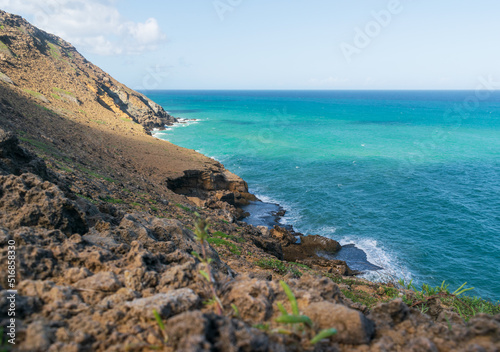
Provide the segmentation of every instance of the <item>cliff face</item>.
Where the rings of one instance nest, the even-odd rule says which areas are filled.
[[[142,125],[148,131],[154,128],[162,128],[175,122],[175,118],[171,116],[160,106],[143,95],[128,88],[88,61],[70,44],[60,38],[45,32],[33,26],[19,16],[13,15],[0,10],[0,79],[23,90],[37,99],[42,105],[54,107],[60,111],[89,112],[96,109],[96,103],[115,113],[117,118],[130,119]]]

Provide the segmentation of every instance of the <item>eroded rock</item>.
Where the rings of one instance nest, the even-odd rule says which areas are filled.
[[[346,306],[323,301],[310,304],[309,306],[304,309],[304,314],[310,317],[315,324],[321,329],[335,328],[338,332],[332,339],[341,343],[356,345],[369,343],[374,335],[375,329],[373,322],[368,319],[360,312],[346,307]]]
[[[55,185],[47,181],[41,180],[37,175],[27,173],[20,176],[11,175],[9,176],[0,176],[0,222],[6,227],[12,229],[24,226],[31,226],[40,227],[48,229],[59,229],[67,234],[78,233],[83,234],[88,230],[87,226],[76,206],[72,201],[65,197],[64,193]]]

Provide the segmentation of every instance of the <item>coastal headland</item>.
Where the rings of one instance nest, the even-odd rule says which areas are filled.
[[[500,349],[500,316],[490,302],[486,314],[470,311],[471,302],[444,291],[427,296],[393,283],[375,283],[357,278],[344,261],[327,259],[342,248],[336,241],[318,236],[303,236],[283,227],[256,227],[241,221],[246,214],[242,208],[256,200],[245,181],[211,158],[151,136],[151,131],[178,122],[159,105],[122,84],[82,57],[72,45],[31,25],[20,17],[0,11],[0,266],[0,322],[3,333],[2,348],[23,351],[148,351],[153,349],[171,351],[493,351]],[[292,328],[279,322],[283,307],[289,312],[297,309],[312,322]],[[198,239],[200,217],[208,222],[206,248]],[[335,328],[338,332],[311,345],[311,338],[324,329]],[[280,281],[287,283],[296,299],[296,305]],[[206,265],[209,261],[212,280],[206,280]],[[214,307],[214,294],[221,305],[220,313]]]

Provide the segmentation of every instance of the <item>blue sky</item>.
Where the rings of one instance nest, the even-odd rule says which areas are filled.
[[[109,0],[0,0],[0,8],[21,15],[34,24],[73,43],[83,55],[122,82],[137,89],[474,89],[480,76],[493,76],[500,80],[500,20],[500,2],[496,0],[440,0],[369,0],[359,1],[337,0],[193,0],[186,1],[172,0],[155,1]]]

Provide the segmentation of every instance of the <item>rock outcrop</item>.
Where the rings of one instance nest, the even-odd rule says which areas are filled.
[[[96,102],[115,113],[118,118],[130,119],[140,124],[149,131],[155,128],[163,129],[177,121],[160,106],[152,101],[142,94],[132,90],[117,81],[99,68],[88,61],[69,43],[56,36],[45,32],[33,26],[21,17],[0,10],[0,22],[2,26],[0,32],[0,80],[19,87],[43,103],[57,103],[63,108],[78,111],[85,111],[92,102]]]

